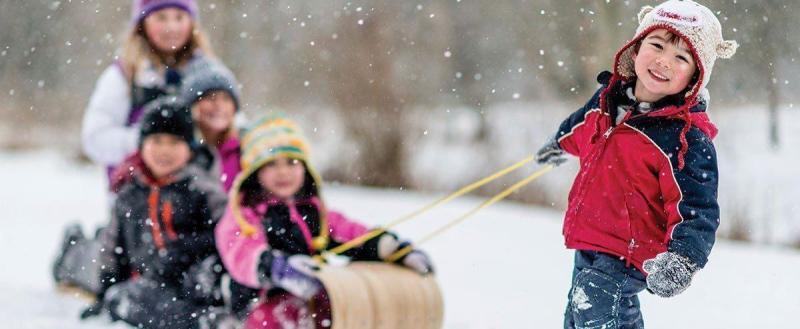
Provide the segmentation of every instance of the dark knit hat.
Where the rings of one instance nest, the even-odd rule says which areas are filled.
[[[162,133],[174,135],[179,137],[186,141],[192,148],[195,143],[193,125],[191,116],[187,107],[171,96],[165,96],[149,102],[145,107],[143,117],[140,124],[140,134],[139,145],[141,146],[145,138],[151,134]]]
[[[168,7],[173,7],[181,9],[187,12],[193,19],[197,19],[198,15],[198,6],[194,0],[132,0],[131,25],[135,26],[141,22],[146,17],[153,12]]]
[[[237,80],[231,71],[220,62],[212,59],[207,59],[189,65],[185,71],[185,78],[182,85],[181,97],[183,102],[190,107],[196,102],[203,97],[214,91],[224,91],[228,93],[234,101],[237,112],[239,108],[239,101],[240,95]]]

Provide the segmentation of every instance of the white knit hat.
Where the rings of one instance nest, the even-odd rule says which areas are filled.
[[[635,76],[634,66],[635,50],[635,45],[651,32],[657,29],[665,29],[675,34],[686,42],[698,68],[698,80],[689,90],[685,96],[686,101],[693,101],[708,83],[715,61],[718,57],[729,58],[733,56],[738,46],[736,41],[723,39],[720,22],[711,10],[693,1],[687,0],[669,0],[655,7],[644,6],[638,15],[639,24],[635,37],[621,48],[616,54],[614,72],[618,76],[627,81]]]

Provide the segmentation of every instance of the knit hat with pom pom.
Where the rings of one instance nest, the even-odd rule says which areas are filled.
[[[714,13],[706,7],[690,0],[669,0],[655,7],[644,6],[638,15],[639,25],[634,38],[623,46],[616,54],[614,70],[614,75],[626,81],[635,77],[634,64],[636,45],[650,33],[658,29],[665,29],[678,36],[687,44],[697,66],[698,78],[694,84],[689,88],[685,96],[687,103],[692,103],[708,83],[716,58],[729,58],[733,56],[738,46],[736,41],[723,39],[721,25]]]

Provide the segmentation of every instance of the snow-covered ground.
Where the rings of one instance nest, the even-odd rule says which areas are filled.
[[[479,213],[461,225],[423,246],[432,256],[437,267],[437,278],[444,293],[446,328],[559,328],[561,324],[572,267],[572,253],[563,248],[560,228],[561,212],[513,203],[500,203]],[[6,328],[125,328],[101,318],[86,322],[78,322],[77,315],[83,304],[79,299],[56,293],[51,282],[49,267],[61,238],[61,229],[68,222],[78,220],[91,227],[105,221],[107,204],[101,168],[77,165],[54,152],[0,154],[0,218],[3,224],[0,233],[0,326]],[[749,245],[722,241],[714,249],[709,265],[697,275],[692,287],[685,293],[673,299],[663,299],[647,294],[642,294],[642,306],[647,328],[797,328],[796,314],[800,307],[800,251]],[[330,206],[364,222],[375,224],[384,223],[417,208],[439,196],[404,191],[328,186],[324,192]],[[476,206],[482,199],[465,197],[423,216],[419,220],[397,228],[397,232],[412,239]]]

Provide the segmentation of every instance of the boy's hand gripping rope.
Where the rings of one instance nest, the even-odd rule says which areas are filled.
[[[520,188],[538,178],[553,169],[556,166],[552,164],[548,164],[525,178],[499,193],[490,199],[485,201],[477,207],[444,225],[420,239],[418,240],[416,244],[410,244],[389,256],[386,260],[388,262],[393,262],[401,258],[411,252],[414,248],[444,232],[452,228],[480,210],[489,206],[503,199]]]

